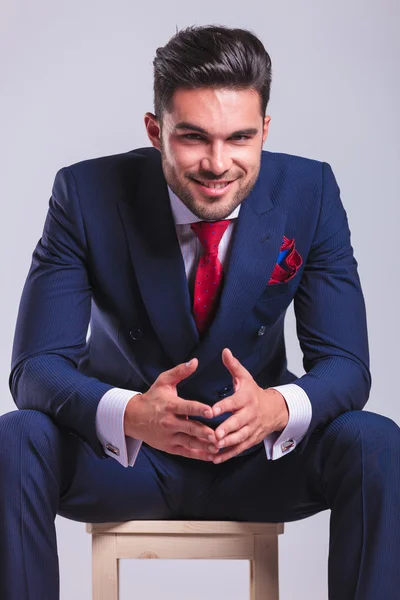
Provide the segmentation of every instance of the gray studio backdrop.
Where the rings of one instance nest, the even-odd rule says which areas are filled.
[[[192,24],[223,24],[249,28],[261,37],[272,58],[274,75],[269,113],[272,118],[266,149],[294,154],[330,162],[337,178],[348,217],[367,306],[373,386],[367,409],[388,416],[400,424],[400,401],[397,382],[399,327],[398,323],[399,151],[399,113],[400,99],[398,75],[400,39],[396,28],[400,18],[398,0],[325,0],[221,1],[136,3],[131,1],[71,0],[67,2],[2,0],[0,7],[0,150],[2,227],[1,232],[1,378],[0,414],[15,409],[7,384],[12,341],[18,303],[34,247],[41,234],[54,176],[60,167],[87,158],[126,151],[147,144],[142,115],[152,108],[152,61],[155,50],[179,29]],[[123,561],[121,571],[122,599],[170,600],[247,600],[248,568],[247,562],[177,561]],[[282,600],[327,600],[328,510],[306,520],[288,524],[280,543],[280,583]],[[90,540],[83,524],[57,518],[62,600],[91,599]],[[286,326],[290,370],[302,375],[301,353],[295,336],[293,311],[289,308]]]

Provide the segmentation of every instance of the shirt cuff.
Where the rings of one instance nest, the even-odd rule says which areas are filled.
[[[264,438],[265,451],[268,459],[276,460],[289,453],[297,446],[306,434],[310,424],[312,416],[312,405],[306,392],[298,385],[292,383],[270,388],[278,391],[283,395],[288,407],[289,413],[289,419],[286,428],[281,432],[273,432]]]
[[[126,407],[130,399],[140,392],[136,392],[118,388],[112,388],[105,393],[99,402],[96,414],[96,432],[99,440],[106,454],[115,459],[124,467],[133,466],[135,462],[141,446],[142,441],[125,435],[124,430],[124,415]]]

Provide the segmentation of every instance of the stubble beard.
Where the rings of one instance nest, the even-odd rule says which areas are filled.
[[[214,198],[215,200],[209,199],[210,204],[203,204],[199,203],[189,189],[189,179],[187,184],[183,185],[176,175],[174,168],[168,163],[161,145],[161,153],[162,167],[167,184],[175,194],[192,213],[202,220],[211,221],[222,220],[232,213],[243,201],[250,193],[256,183],[259,174],[261,159],[254,174],[248,182],[242,187],[240,185],[241,178],[240,176],[237,183],[233,184],[239,187],[230,200]]]

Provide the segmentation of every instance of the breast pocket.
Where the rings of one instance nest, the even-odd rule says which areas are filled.
[[[278,298],[284,295],[289,293],[293,288],[290,282],[283,282],[285,283],[273,284],[269,284],[265,289],[261,296],[258,301],[265,302],[269,301],[275,298]]]
[[[293,299],[295,293],[296,285],[292,285],[290,281],[285,283],[266,286],[266,288],[259,298],[254,307],[254,312],[258,319],[265,325],[269,327],[273,325],[281,318],[283,318],[286,311]]]

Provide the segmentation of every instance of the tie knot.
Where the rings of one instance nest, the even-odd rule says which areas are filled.
[[[209,254],[218,253],[218,247],[223,235],[227,228],[231,220],[227,219],[220,221],[208,222],[202,221],[191,224],[191,228],[197,236],[203,247],[205,253]]]

